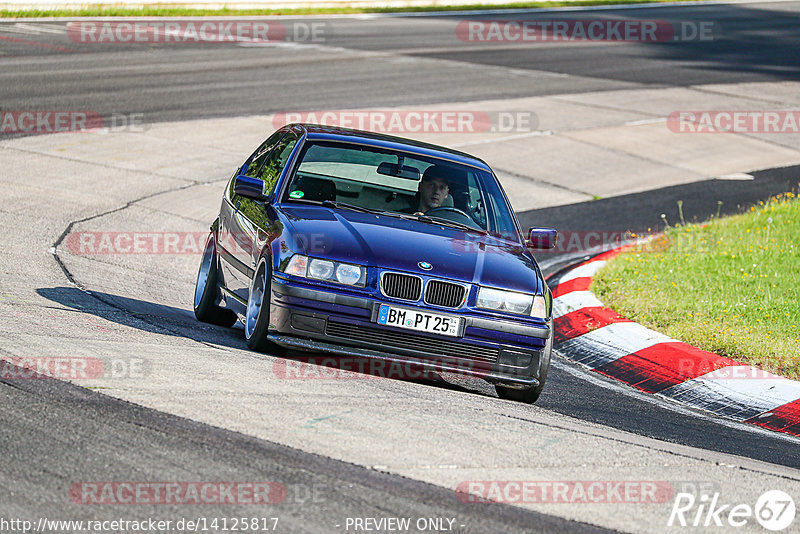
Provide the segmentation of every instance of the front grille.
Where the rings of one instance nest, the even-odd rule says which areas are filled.
[[[426,287],[424,301],[429,304],[453,308],[460,307],[464,299],[466,288],[460,285],[436,280],[430,280]]]
[[[499,354],[499,350],[465,343],[461,341],[452,341],[440,338],[433,338],[393,330],[373,328],[334,322],[328,320],[326,330],[327,335],[352,341],[378,344],[388,349],[401,350],[412,350],[438,356],[442,356],[493,363],[497,361]]]
[[[394,273],[384,273],[381,280],[381,289],[386,296],[405,300],[418,301],[421,295],[422,289],[422,279],[416,276]]]

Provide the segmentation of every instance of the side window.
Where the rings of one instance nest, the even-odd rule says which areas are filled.
[[[295,133],[291,132],[281,139],[281,140],[270,154],[264,164],[261,168],[257,177],[263,180],[265,184],[264,189],[264,193],[268,195],[272,193],[279,178],[293,149],[298,141],[298,137]]]
[[[261,167],[266,159],[269,155],[271,150],[285,134],[285,131],[277,131],[270,136],[251,156],[249,160],[249,165],[246,161],[247,168],[245,172],[245,176],[256,177],[256,173]],[[236,175],[241,171],[237,170],[234,174],[229,183],[228,190],[228,197],[234,203],[242,198],[234,194],[234,184]]]
[[[276,132],[266,140],[256,152],[245,173],[246,176],[253,177],[258,177],[258,174],[271,151],[282,137],[284,136],[285,132],[281,131]]]

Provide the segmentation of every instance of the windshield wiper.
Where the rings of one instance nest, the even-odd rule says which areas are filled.
[[[325,200],[320,203],[325,207],[334,208],[347,209],[360,212],[393,217],[412,220],[418,220],[418,217],[413,215],[390,211],[368,208],[338,201]]]
[[[325,200],[321,202],[322,206],[331,208],[335,208],[346,209],[365,213],[380,214],[384,214],[384,212],[379,210],[372,209],[347,203],[337,201],[329,200]]]
[[[477,228],[464,223],[461,223],[447,219],[423,215],[421,216],[417,216],[417,219],[424,222],[455,228],[478,233],[484,235],[488,235],[488,231],[481,228]]]

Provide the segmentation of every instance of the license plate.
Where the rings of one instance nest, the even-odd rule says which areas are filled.
[[[449,336],[458,336],[461,318],[457,318],[415,310],[404,308],[399,308],[383,304],[380,307],[377,322],[382,325],[393,326],[413,330],[426,332]]]

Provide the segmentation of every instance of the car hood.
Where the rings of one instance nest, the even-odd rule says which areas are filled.
[[[492,237],[412,220],[312,205],[280,207],[287,223],[292,229],[293,243],[286,243],[295,251],[314,257],[320,257],[387,269],[445,278],[488,286],[527,292],[541,293],[545,289],[536,263],[520,244],[514,244]],[[419,265],[422,261],[432,265],[431,270],[423,270]]]

